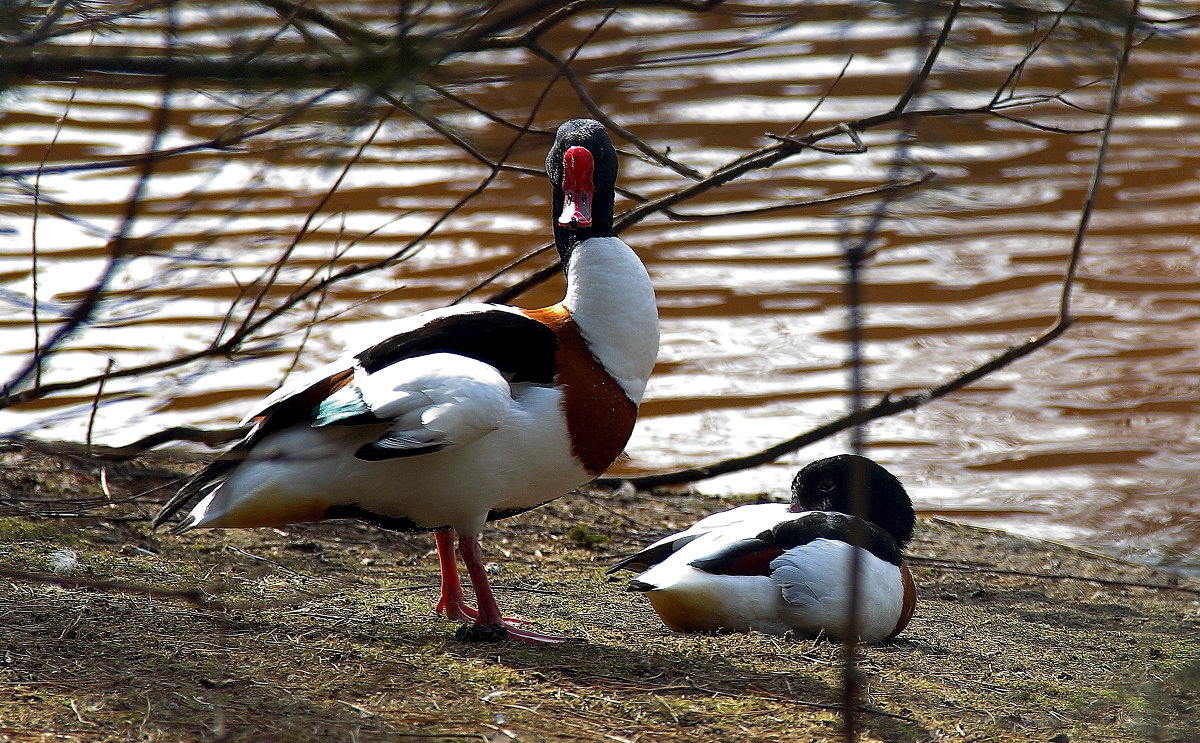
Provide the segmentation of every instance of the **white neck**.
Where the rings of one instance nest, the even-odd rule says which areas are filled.
[[[567,289],[563,303],[570,312],[592,352],[635,404],[640,403],[658,352],[659,336],[657,309],[653,289],[645,267],[630,247],[617,237],[591,237],[577,244],[572,253],[567,270]]]

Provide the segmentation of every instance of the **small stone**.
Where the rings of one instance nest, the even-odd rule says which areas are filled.
[[[48,567],[54,572],[62,574],[75,572],[79,568],[78,556],[75,551],[67,549],[61,549],[55,551],[50,554],[47,560]]]

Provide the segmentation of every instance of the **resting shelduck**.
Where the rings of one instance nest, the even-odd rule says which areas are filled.
[[[612,232],[617,155],[601,124],[580,118],[561,125],[545,162],[553,193],[553,231],[566,276],[566,296],[558,305],[532,310],[494,304],[465,304],[423,313],[397,323],[386,336],[269,394],[245,419],[254,425],[247,437],[185,484],[157,515],[156,526],[190,504],[176,532],[202,527],[255,527],[350,517],[390,529],[435,532],[442,578],[437,612],[472,625],[459,629],[459,639],[555,642],[563,640],[509,624],[502,616],[488,582],[477,536],[486,522],[537,507],[595,478],[618,457],[629,437],[658,350],[656,301],[646,269],[633,251]],[[478,610],[466,604],[455,557],[455,542],[476,594]]]
[[[916,605],[915,585],[900,553],[913,534],[915,514],[906,490],[890,472],[868,458],[843,454],[808,464],[792,480],[792,504],[774,503],[743,506],[705,517],[686,530],[662,539],[610,568],[609,573],[622,569],[646,571],[630,582],[629,590],[644,592],[667,627],[680,632],[757,631],[779,635],[791,630],[813,637],[822,631],[832,637],[845,640],[849,618],[850,572],[854,518],[848,514],[854,489],[861,481],[866,505],[860,566],[859,639],[869,642],[891,639],[906,627]]]

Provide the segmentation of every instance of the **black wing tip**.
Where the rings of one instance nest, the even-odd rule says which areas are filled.
[[[728,543],[715,552],[687,563],[690,567],[714,575],[763,575],[766,564],[783,550],[765,541],[760,537],[749,537]]]
[[[151,521],[152,530],[156,530],[169,522],[181,509],[192,501],[196,493],[192,490],[182,491],[165,504]],[[178,534],[187,530],[185,519],[171,525],[170,530],[172,534]]]
[[[691,534],[663,543],[648,547],[632,555],[626,557],[604,571],[606,575],[610,575],[621,569],[625,569],[633,571],[644,571],[664,561],[672,554],[701,536],[700,534]]]
[[[151,526],[153,530],[157,530],[169,521],[179,510],[181,505],[174,505],[172,501],[168,501],[168,503],[164,504],[153,518],[151,522]]]
[[[199,490],[199,484],[195,480],[204,474],[202,473],[187,481],[176,494],[163,504],[159,511],[154,517],[151,522],[152,529],[156,530],[167,522],[189,502],[195,497]],[[177,524],[172,531],[178,528]]]
[[[649,592],[657,589],[657,587],[647,582],[636,579],[632,579],[627,586],[627,592]]]
[[[157,529],[165,523],[181,510],[221,485],[244,458],[244,447],[239,446],[207,465],[204,469],[188,478],[176,493],[166,501],[151,522],[152,528]],[[181,533],[189,528],[185,519],[172,527],[172,533]]]
[[[355,458],[365,461],[378,461],[415,456],[436,452],[446,448],[449,444],[441,443],[415,447],[410,445],[402,446],[391,443],[387,438],[361,445],[355,452]]]
[[[610,576],[622,570],[626,570],[635,571],[644,570],[646,566],[639,566],[636,562],[637,558],[640,557],[640,553],[623,558],[604,571],[605,576]]]

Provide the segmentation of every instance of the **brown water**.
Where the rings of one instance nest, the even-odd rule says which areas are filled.
[[[409,244],[488,177],[488,169],[408,114],[361,106],[362,92],[329,92],[288,125],[227,151],[201,150],[162,161],[148,181],[132,231],[136,253],[121,264],[99,317],[44,366],[42,383],[76,379],[199,351],[215,336],[229,307],[286,252],[291,256],[265,306],[322,276],[409,250],[403,263],[338,283],[265,327],[243,353],[104,384],[103,403],[92,420],[93,384],[0,412],[0,429],[40,435],[121,444],[170,425],[227,426],[292,368],[309,369],[378,329],[378,321],[449,303],[485,277],[549,238],[545,180],[506,171],[413,248]],[[907,482],[920,510],[1069,541],[1200,574],[1200,428],[1197,424],[1200,360],[1196,222],[1200,204],[1200,55],[1193,37],[1152,40],[1136,50],[1074,296],[1074,328],[1047,348],[947,399],[869,425],[870,453]],[[873,213],[873,200],[688,221],[654,216],[622,234],[646,261],[658,292],[664,339],[659,363],[621,473],[660,471],[746,454],[836,417],[848,407],[841,245]],[[928,389],[1041,331],[1053,322],[1063,273],[1095,154],[1097,135],[1048,132],[997,117],[963,115],[918,119],[906,174],[934,173],[934,179],[891,206],[866,272],[868,397]],[[655,147],[705,174],[810,117],[800,132],[887,110],[912,77],[913,26],[883,16],[844,23],[857,11],[833,1],[812,5],[806,21],[778,28],[747,3],[706,18],[651,9],[616,13],[583,47],[577,62],[594,97],[620,122]],[[0,187],[0,376],[7,380],[98,275],[137,178],[135,168],[59,172],[53,168],[142,152],[162,95],[157,81],[88,79],[10,89],[1,100],[0,152],[10,175]],[[895,128],[867,131],[865,154],[803,153],[677,206],[682,214],[720,214],[876,186],[896,159]],[[1028,32],[963,16],[918,107],[985,103],[1029,43]],[[439,80],[494,114],[522,122],[548,81],[545,65],[516,50],[462,57],[439,73]],[[245,108],[270,117],[322,91],[207,93],[183,86],[174,92],[163,149],[213,138]],[[1077,41],[1049,45],[1028,64],[1021,93],[1046,93],[1103,78],[1103,66],[1086,60]],[[495,158],[512,142],[514,132],[422,88],[408,98]],[[797,465],[849,446],[841,435],[767,466],[699,484],[707,492],[783,491]],[[213,27],[249,39],[275,31],[274,17],[239,11],[234,25],[215,6],[182,14],[184,44],[210,45]],[[623,160],[621,186],[645,198],[670,193],[689,181],[631,155]],[[1010,112],[1058,129],[1095,127],[1099,119],[1077,108],[1049,103]],[[568,86],[558,83],[534,117],[542,130],[584,111]],[[545,42],[565,55],[602,21],[603,13],[561,28]],[[538,168],[549,137],[531,134],[518,141],[511,159]],[[1102,83],[1070,93],[1075,106],[1102,110],[1107,88]],[[562,286],[554,281],[520,298],[526,307],[555,301]],[[154,46],[152,16],[143,35],[94,42]],[[32,323],[35,251],[40,329]],[[314,209],[306,239],[288,247]],[[499,280],[511,285],[527,267]]]

